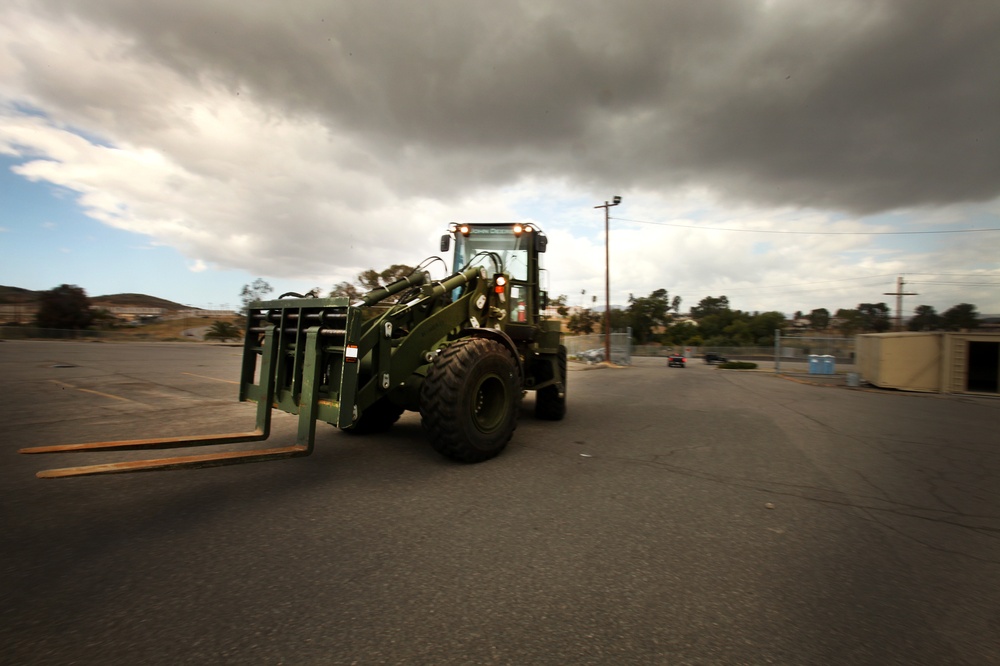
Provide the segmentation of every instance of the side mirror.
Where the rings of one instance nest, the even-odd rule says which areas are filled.
[[[450,247],[450,235],[446,234],[441,237],[440,246],[440,252],[448,252]]]
[[[535,238],[535,244],[537,253],[543,253],[546,251],[547,241],[547,236],[541,233],[538,233]]]

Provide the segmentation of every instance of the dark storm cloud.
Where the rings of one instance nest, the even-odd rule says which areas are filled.
[[[967,1],[709,2],[296,2],[210,2],[137,3],[130,0],[92,0],[86,3],[49,2],[52,11],[71,12],[127,36],[135,53],[166,64],[191,79],[226,86],[282,113],[319,117],[333,134],[353,136],[384,170],[383,177],[397,193],[437,195],[536,177],[558,178],[573,183],[662,189],[686,185],[711,187],[730,199],[777,205],[790,204],[867,213],[896,208],[993,199],[1000,188],[1000,3]]]

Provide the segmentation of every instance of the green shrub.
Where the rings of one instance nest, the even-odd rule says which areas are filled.
[[[209,328],[204,337],[206,340],[215,339],[222,341],[230,339],[240,340],[242,336],[242,330],[230,322],[215,321]]]

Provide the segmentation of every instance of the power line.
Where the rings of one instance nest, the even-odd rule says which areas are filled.
[[[960,282],[923,281],[912,281],[908,284],[919,284],[942,285],[974,286],[983,286],[1000,287],[1000,282],[984,283]]]
[[[749,287],[738,287],[726,291],[754,291],[762,289],[771,289],[769,288],[794,290],[801,287],[836,283],[841,282],[881,279],[895,275],[895,273],[885,274],[828,280],[804,283],[788,284],[760,285]],[[818,290],[806,290],[809,291],[820,291]]]
[[[971,274],[963,274],[943,272],[907,272],[903,275],[935,276],[959,277],[966,278],[991,278],[995,277],[1000,279],[1000,274],[983,273],[983,272]]]
[[[800,235],[855,235],[870,236],[893,235],[924,235],[967,233],[998,232],[1000,228],[941,230],[909,231],[879,232],[871,231],[867,232],[817,231],[743,229],[689,225],[614,217],[613,220],[649,225],[693,229],[703,231],[719,231],[745,233]]]

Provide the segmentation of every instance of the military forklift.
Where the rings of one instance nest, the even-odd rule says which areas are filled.
[[[524,393],[535,391],[535,417],[560,421],[566,413],[567,352],[560,342],[559,322],[543,317],[547,296],[542,284],[541,255],[546,251],[547,237],[535,224],[453,224],[441,239],[441,253],[454,249],[449,276],[432,281],[427,268],[441,257],[429,257],[408,276],[368,292],[355,302],[343,297],[313,298],[288,293],[275,300],[251,302],[247,312],[238,400],[256,403],[256,425],[252,431],[189,437],[171,437],[21,448],[25,454],[122,451],[198,447],[267,440],[273,408],[297,416],[296,443],[281,447],[232,450],[46,470],[36,476],[46,478],[228,465],[311,455],[319,420],[352,435],[386,431],[408,410],[420,413],[423,428],[432,446],[445,457],[465,463],[481,462],[497,456],[513,437]]]

